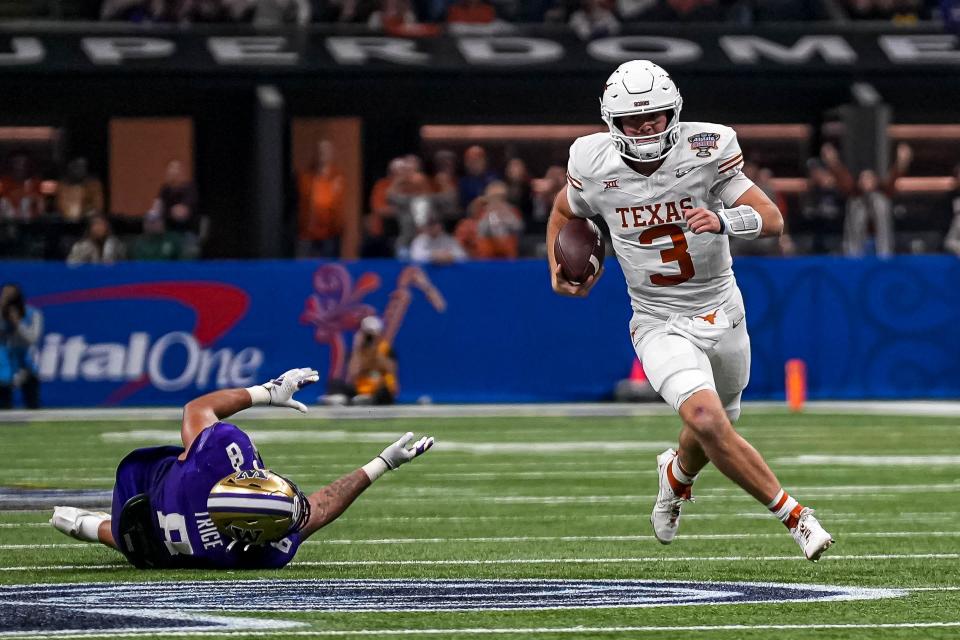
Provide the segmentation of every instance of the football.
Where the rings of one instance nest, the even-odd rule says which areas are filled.
[[[574,218],[567,222],[561,229],[556,238],[554,248],[554,254],[563,276],[572,283],[579,284],[598,272],[602,266],[605,255],[605,246],[601,232],[594,222],[585,218]]]

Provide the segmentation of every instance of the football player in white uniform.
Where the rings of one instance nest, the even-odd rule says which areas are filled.
[[[786,525],[808,559],[815,561],[834,541],[809,510],[786,493],[760,454],[731,427],[740,414],[740,396],[749,379],[750,351],[743,302],[733,274],[728,235],[747,239],[780,235],[784,224],[778,207],[740,171],[744,160],[733,128],[715,124],[680,121],[682,98],[672,79],[661,67],[643,59],[623,63],[606,81],[601,101],[601,114],[610,131],[578,138],[570,148],[567,186],[557,195],[549,221],[546,242],[554,291],[561,295],[586,296],[602,272],[579,284],[565,280],[552,252],[557,234],[570,218],[602,215],[610,229],[612,244],[625,276],[633,308],[630,330],[633,344],[651,384],[679,414],[683,423],[677,450],[669,449],[657,457],[660,490],[650,519],[656,538],[665,545],[677,534],[681,509],[700,470],[709,462],[773,512]]]

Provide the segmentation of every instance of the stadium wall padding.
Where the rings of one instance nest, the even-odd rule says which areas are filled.
[[[389,303],[403,315],[395,343],[399,361],[402,403],[427,397],[436,402],[515,402],[600,400],[610,398],[616,381],[627,376],[634,358],[627,327],[630,311],[622,275],[614,259],[607,262],[607,272],[587,299],[564,299],[551,292],[545,262],[535,260],[418,267],[394,261],[323,262],[315,261],[220,261],[189,263],[142,263],[72,267],[51,263],[2,262],[2,281],[21,282],[30,303],[43,310],[46,327],[38,354],[44,406],[177,405],[216,387],[258,384],[294,366],[313,366],[322,372],[321,384],[303,393],[305,402],[314,402],[336,362],[346,356],[358,321],[369,313],[383,314]],[[745,298],[754,359],[746,399],[783,399],[784,365],[789,357],[806,360],[810,399],[960,398],[960,333],[956,326],[960,313],[960,260],[946,256],[904,256],[889,260],[828,258],[738,258],[734,267]]]

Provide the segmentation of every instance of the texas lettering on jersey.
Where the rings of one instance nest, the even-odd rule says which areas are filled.
[[[681,212],[686,209],[692,209],[692,197],[684,197],[679,202],[671,201],[649,205],[642,205],[627,207],[617,207],[615,212],[621,216],[621,227],[625,229],[651,226],[673,222],[685,224],[685,220]]]
[[[693,234],[687,227],[683,211],[697,207],[713,210],[731,206],[753,183],[741,173],[743,157],[733,129],[716,123],[680,123],[676,143],[655,172],[648,177],[632,169],[617,151],[609,134],[600,133],[578,138],[571,147],[568,168],[568,200],[574,213],[581,217],[603,216],[610,230],[613,247],[626,279],[633,308],[636,312],[665,318],[674,313],[689,314],[704,313],[716,308],[729,298],[734,283],[728,237],[711,233]],[[614,180],[619,188],[606,188]]]

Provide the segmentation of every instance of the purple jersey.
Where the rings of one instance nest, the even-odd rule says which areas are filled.
[[[204,429],[193,443],[185,461],[177,460],[184,448],[170,446],[136,449],[119,464],[113,496],[112,525],[114,538],[119,540],[119,515],[126,501],[139,493],[147,493],[155,517],[153,523],[155,533],[170,554],[173,566],[184,568],[280,568],[293,558],[302,540],[299,534],[295,533],[267,545],[249,547],[245,552],[241,544],[228,545],[232,541],[222,536],[208,515],[206,504],[211,488],[220,480],[238,470],[263,468],[262,461],[251,439],[235,425],[219,422]]]

